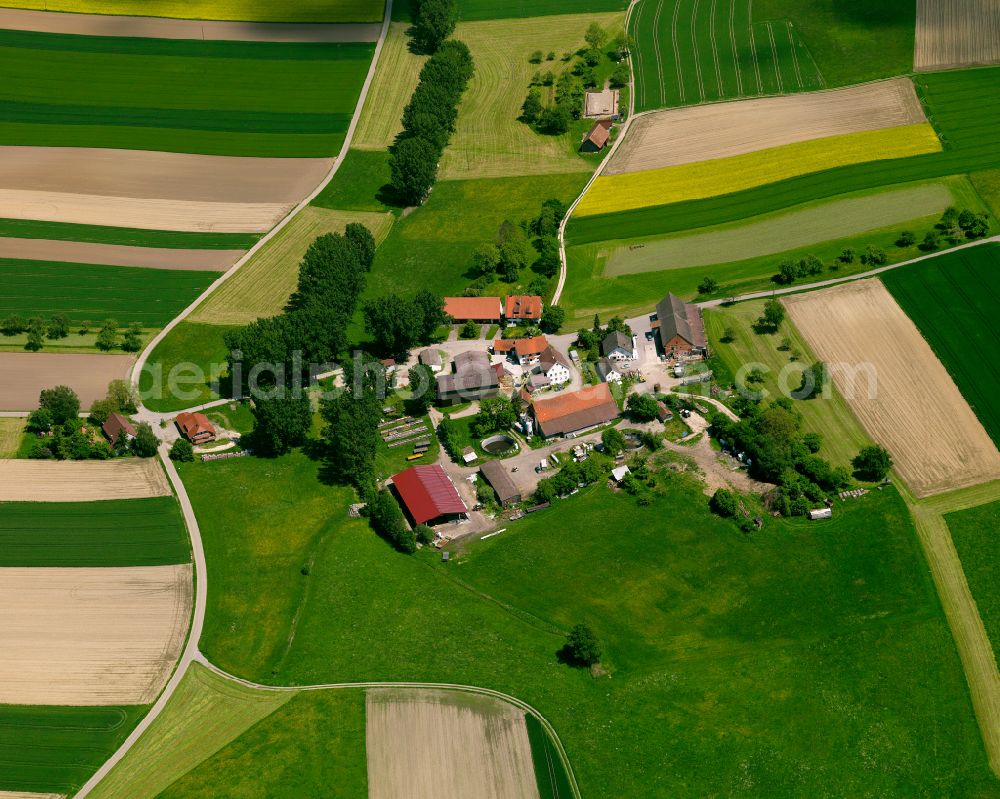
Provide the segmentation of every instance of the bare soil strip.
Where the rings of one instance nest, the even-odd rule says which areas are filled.
[[[958,68],[964,66],[1000,63],[1000,4],[995,0],[917,0],[917,9],[914,60],[915,71]]]
[[[831,367],[834,383],[873,439],[889,449],[899,473],[916,496],[921,497],[982,482],[1000,477],[1000,454],[933,351],[879,280],[867,279],[816,292],[791,296],[784,300],[792,320],[819,357]],[[850,372],[857,369],[857,380]]]
[[[170,495],[170,489],[162,469],[156,458],[124,458],[108,461],[52,461],[19,459],[0,460],[0,502],[13,501],[48,502],[82,502],[104,500],[143,498]]]
[[[656,112],[637,117],[603,174],[608,175],[647,170],[732,156],[793,143],[837,135],[916,124],[927,121],[909,78],[895,78],[890,80],[829,91],[719,103]]]
[[[4,791],[0,790],[0,799],[60,799],[64,795],[49,793],[38,793],[15,791]]]
[[[161,269],[195,271],[226,271],[234,265],[244,253],[244,250],[208,250],[157,248],[41,239],[25,239],[10,237],[0,237],[0,258],[8,258]]]
[[[297,203],[317,186],[330,168],[332,158],[280,158],[223,156],[120,149],[18,146],[0,146],[0,189],[154,199],[232,203]]]
[[[253,203],[150,199],[39,191],[0,190],[0,217],[6,218],[172,231],[254,233],[268,230],[291,210],[293,203]]]
[[[0,11],[0,29],[96,36],[233,41],[325,43],[348,42],[376,42],[381,28],[380,23],[360,24],[315,23],[311,24],[214,21],[92,14],[52,12],[5,8]]]
[[[523,710],[492,699],[425,689],[372,689],[367,692],[366,712],[369,799],[469,799],[539,799]]]
[[[131,355],[112,355],[81,353],[54,353],[0,352],[0,411],[27,411],[37,408],[39,393],[42,389],[61,384],[71,386],[79,396],[83,408],[89,408],[92,402],[105,396],[108,383],[115,379],[126,378],[135,358]]]
[[[151,703],[162,689],[182,649],[190,619],[193,585],[191,564],[170,566],[107,568],[0,568],[0,653],[0,703],[43,705],[126,705]]]

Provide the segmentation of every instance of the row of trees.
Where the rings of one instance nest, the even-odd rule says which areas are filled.
[[[395,294],[385,295],[366,301],[363,306],[363,315],[367,331],[379,351],[388,355],[401,354],[416,345],[432,342],[436,330],[450,318],[445,314],[443,297],[428,290],[420,290],[412,299]]]
[[[15,315],[7,317],[0,322],[0,333],[6,336],[14,336],[27,333],[24,349],[33,352],[40,351],[45,345],[46,340],[55,341],[67,338],[71,331],[75,327],[82,336],[88,335],[93,327],[92,322],[86,321],[74,326],[66,316],[59,314],[46,319],[38,317],[28,319]],[[119,348],[127,352],[137,352],[141,347],[142,324],[138,322],[131,323],[123,332],[117,320],[108,319],[101,324],[96,336],[95,345],[99,350],[108,351]]]
[[[234,380],[234,389],[245,395],[256,389],[253,408],[255,427],[253,435],[254,449],[264,454],[280,454],[304,442],[311,425],[311,404],[305,392],[271,390],[300,384],[310,363],[333,363],[347,348],[347,331],[374,259],[375,241],[369,230],[359,223],[350,223],[343,234],[328,234],[318,237],[309,247],[300,265],[297,286],[283,314],[259,320],[225,334],[230,374]]]
[[[421,70],[419,82],[403,114],[402,121],[403,129],[390,149],[391,184],[399,202],[405,205],[420,205],[425,199],[436,180],[439,161],[455,128],[460,100],[474,71],[472,56],[465,44],[456,40],[448,40],[439,45]]]

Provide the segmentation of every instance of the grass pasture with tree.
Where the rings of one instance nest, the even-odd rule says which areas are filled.
[[[223,338],[226,332],[237,328],[230,326],[189,322],[185,320],[181,322],[154,348],[140,377],[139,388],[145,407],[157,412],[177,411],[217,399],[220,395],[211,389],[211,378],[213,367],[224,385],[228,385],[223,376],[228,374],[226,359],[228,349]],[[186,364],[194,364],[203,378],[196,381],[191,379],[183,385],[184,396],[172,396],[165,390],[171,373],[187,378]]]
[[[561,504],[559,525],[545,512],[527,518],[503,536],[468,546],[455,564],[440,564],[437,555],[397,555],[361,521],[346,518],[350,492],[317,483],[318,465],[295,453],[275,460],[239,459],[209,470],[183,464],[182,473],[203,529],[213,582],[203,649],[220,666],[248,678],[283,684],[365,680],[439,680],[495,688],[533,704],[556,726],[586,795],[641,797],[683,789],[701,794],[737,792],[751,762],[754,785],[771,796],[800,795],[835,783],[848,793],[878,784],[885,793],[905,793],[915,780],[945,790],[989,790],[991,781],[962,673],[904,505],[892,488],[838,508],[835,520],[822,531],[804,520],[771,522],[748,543],[730,522],[711,515],[699,486],[680,473],[661,477],[647,507],[597,484]],[[601,662],[614,679],[594,679],[586,669],[560,663],[557,656],[574,624],[588,623],[605,649]],[[607,519],[619,520],[629,539],[608,534]],[[877,752],[879,769],[865,769],[864,757]],[[713,573],[711,601],[706,600],[704,573]],[[826,745],[814,746],[818,717]],[[237,501],[223,505],[214,500],[220,490]]]
[[[107,147],[250,156],[333,156],[341,146],[372,56],[373,45],[365,43],[309,44],[230,42],[77,36],[3,30],[0,34],[0,62],[9,78],[5,113],[0,125],[0,142],[13,145]]]
[[[1000,378],[994,368],[983,368],[1000,356],[1000,315],[997,303],[1000,296],[1000,246],[993,244],[986,245],[948,254],[884,275],[882,281],[928,342],[995,443],[1000,444]]]

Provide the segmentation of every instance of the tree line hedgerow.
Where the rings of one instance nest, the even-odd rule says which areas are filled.
[[[436,180],[439,161],[455,129],[459,102],[474,72],[474,64],[468,47],[460,41],[450,39],[440,44],[421,70],[418,84],[402,116],[403,129],[390,149],[391,184],[399,202],[409,206],[420,205],[426,198]]]

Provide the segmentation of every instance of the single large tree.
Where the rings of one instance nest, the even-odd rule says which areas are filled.
[[[255,399],[253,410],[255,425],[252,435],[255,449],[271,455],[280,455],[295,447],[304,443],[312,425],[312,407],[308,395],[303,392],[284,391],[277,397],[266,399]]]
[[[75,419],[80,411],[80,400],[75,391],[66,385],[60,385],[53,388],[42,390],[39,397],[39,408],[47,410],[51,416],[52,424],[57,425],[62,425],[68,420]]]
[[[863,479],[875,482],[885,479],[892,467],[893,462],[889,452],[881,446],[871,445],[863,448],[853,460],[853,465],[858,476]]]
[[[574,626],[567,637],[567,649],[573,660],[582,665],[591,666],[599,662],[603,653],[601,645],[595,633],[589,625],[582,623]]]
[[[455,0],[420,0],[413,30],[414,39],[422,52],[429,54],[435,52],[454,30],[458,20],[458,14]]]

